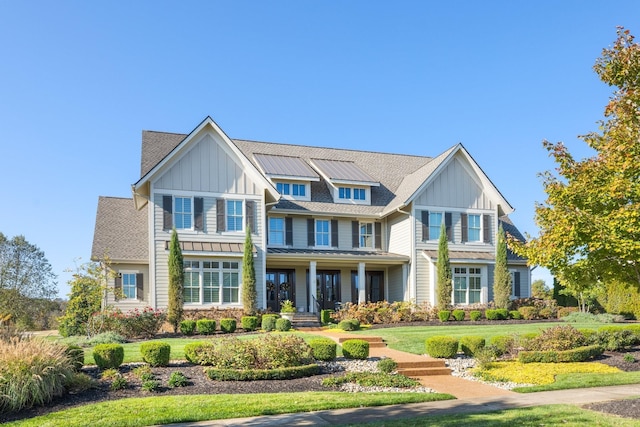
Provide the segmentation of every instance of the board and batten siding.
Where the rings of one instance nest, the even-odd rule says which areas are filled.
[[[243,169],[242,162],[228,149],[223,148],[223,142],[217,141],[211,134],[205,134],[188,151],[154,182],[154,188],[159,189],[219,193],[230,193],[252,195],[260,195],[261,190]]]

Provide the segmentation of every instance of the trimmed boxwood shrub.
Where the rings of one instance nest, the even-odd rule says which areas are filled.
[[[358,359],[363,360],[368,358],[369,354],[369,342],[359,339],[352,339],[342,342],[342,348],[343,356],[347,359]]]
[[[333,323],[333,318],[332,320],[331,314],[334,313],[334,310],[328,309],[325,309],[321,310],[321,323],[324,324],[328,324]]]
[[[170,359],[170,352],[171,348],[169,344],[165,342],[152,341],[148,342],[144,342],[139,346],[143,361],[154,367],[161,366],[168,366]]]
[[[84,364],[84,359],[85,355],[82,347],[75,345],[67,345],[65,351],[66,354],[69,358],[72,364],[73,368],[76,372],[80,371]]]
[[[290,330],[291,328],[291,321],[288,319],[284,318],[280,318],[276,320],[276,322],[275,326],[277,331],[285,332]]]
[[[498,318],[498,320],[507,320],[509,317],[509,312],[508,310],[503,308],[500,308],[495,310],[497,314]]]
[[[100,369],[105,369],[112,368],[116,369],[123,363],[124,357],[124,347],[119,344],[98,344],[93,351],[93,357],[96,364]]]
[[[210,335],[215,333],[216,327],[216,321],[212,319],[199,319],[196,323],[197,330],[199,334],[206,335]]]
[[[205,368],[205,374],[211,379],[221,381],[243,381],[266,380],[282,380],[300,378],[319,374],[319,366],[316,364],[309,364],[311,365],[297,366],[284,368],[268,369],[248,369],[244,370],[209,368]]]
[[[237,324],[237,323],[236,319],[230,318],[222,318],[224,319],[220,319],[220,330],[224,333],[231,333],[235,332]]]
[[[519,311],[515,310],[511,310],[510,312],[509,310],[509,318],[516,320],[521,320],[522,318],[522,316]]]
[[[257,316],[243,316],[241,319],[241,324],[242,328],[246,331],[254,331],[257,329],[258,325],[258,320]]]
[[[560,363],[583,362],[601,355],[603,351],[602,347],[595,345],[591,346],[586,346],[564,351],[521,351],[518,355],[518,361],[522,363]]]
[[[277,314],[264,314],[262,317],[261,327],[264,331],[269,332],[274,330],[275,328],[276,321],[279,317],[279,315]]]
[[[465,311],[460,309],[455,309],[457,310],[453,310],[452,313],[453,318],[457,321],[463,321],[465,318]]]
[[[451,311],[447,310],[441,310],[439,311],[438,312],[438,317],[441,323],[442,322],[448,322],[451,315]]]
[[[465,355],[470,356],[474,356],[478,350],[484,348],[486,343],[484,337],[478,336],[464,336],[460,338],[459,345],[460,349]]]
[[[180,330],[182,334],[187,335],[189,336],[194,334],[196,329],[196,321],[194,320],[184,320],[180,322]]]
[[[328,361],[334,360],[336,357],[337,346],[336,342],[328,338],[316,338],[310,340],[309,344],[312,350],[313,357],[317,360]]]
[[[456,356],[458,351],[459,343],[458,339],[447,336],[434,336],[429,338],[425,342],[426,351],[431,357],[438,358],[452,358]]]
[[[198,364],[200,363],[200,353],[202,350],[208,343],[201,341],[197,341],[190,343],[186,344],[183,349],[186,360],[191,363]]]
[[[485,311],[485,316],[487,320],[499,320],[499,315],[496,309],[488,309],[486,310]]]
[[[478,321],[481,319],[482,315],[481,311],[477,310],[472,310],[474,311],[470,311],[469,316],[470,314],[470,319],[473,321]]]
[[[360,328],[360,322],[356,319],[344,319],[346,320],[342,320],[338,325],[338,328],[343,330],[346,331],[352,331],[359,330]]]

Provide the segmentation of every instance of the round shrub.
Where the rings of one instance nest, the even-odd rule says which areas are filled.
[[[84,359],[85,355],[82,347],[75,345],[67,345],[65,352],[69,358],[72,364],[73,368],[76,372],[80,370],[84,365]]]
[[[509,317],[512,319],[517,320],[521,320],[522,318],[522,316],[518,310],[511,310],[513,311],[509,311]]]
[[[501,356],[505,354],[512,353],[516,346],[516,337],[509,335],[500,335],[490,338],[489,345],[495,349],[496,356]]]
[[[477,310],[472,310],[474,311],[470,311],[469,316],[470,314],[470,319],[473,321],[478,321],[481,319],[482,315],[481,311]]]
[[[454,310],[453,310],[451,314],[456,321],[463,321],[465,318],[465,314],[464,310],[458,309]]]
[[[457,339],[452,337],[446,336],[434,336],[429,338],[425,340],[426,351],[431,357],[438,358],[453,358],[457,355],[459,343]]]
[[[486,310],[485,311],[485,316],[487,320],[499,320],[499,315],[496,309],[488,309]]]
[[[276,322],[275,326],[277,331],[285,332],[290,330],[291,328],[291,321],[288,319],[284,318],[280,318],[276,320]]]
[[[170,352],[171,348],[169,343],[164,342],[153,341],[149,342],[144,342],[139,346],[143,361],[154,367],[161,366],[168,366],[170,359]]]
[[[316,338],[309,341],[309,346],[311,347],[313,356],[316,360],[329,361],[336,359],[337,344],[332,340],[328,338]]]
[[[189,336],[194,334],[196,329],[196,321],[194,320],[184,320],[180,322],[180,329],[181,333],[185,335],[189,335]]]
[[[338,325],[338,328],[343,330],[344,331],[352,331],[359,330],[360,326],[360,322],[356,319],[344,319],[346,320],[342,320]]]
[[[333,320],[331,316],[334,312],[334,310],[328,309],[323,309],[325,310],[321,310],[321,323],[324,324],[328,324],[333,323]]]
[[[528,342],[528,346],[531,350],[542,351],[547,351],[551,350],[560,351],[567,350],[580,347],[586,344],[586,339],[582,333],[570,325],[560,325],[543,330],[539,335]]]
[[[112,368],[116,369],[123,363],[124,357],[124,347],[119,344],[98,344],[93,351],[93,357],[96,364],[100,369],[105,369]]]
[[[474,356],[480,349],[485,347],[486,342],[484,338],[480,336],[462,336],[459,343],[460,348],[465,355],[470,356]]]
[[[236,330],[237,322],[235,319],[231,318],[224,318],[220,320],[220,328],[223,333],[232,333]]]
[[[241,319],[241,325],[244,331],[255,331],[258,327],[258,320],[257,316],[243,316]]]
[[[369,354],[369,344],[367,341],[359,339],[351,339],[343,342],[342,347],[343,356],[347,359],[358,359],[363,360],[368,358]]]
[[[199,334],[205,335],[209,335],[214,334],[216,327],[216,321],[211,319],[199,319],[196,323],[197,330]]]
[[[537,307],[529,306],[526,306],[518,308],[518,311],[524,319],[529,320],[537,319],[539,310]]]
[[[447,310],[442,310],[438,312],[438,317],[441,322],[445,322],[449,321],[450,315],[451,315],[451,311]]]
[[[397,370],[397,362],[390,358],[385,358],[380,360],[377,364],[377,368],[380,372],[389,374]]]
[[[507,320],[509,316],[509,311],[506,309],[501,308],[495,310],[497,315],[498,320]]]
[[[276,321],[279,317],[279,315],[275,314],[266,314],[262,316],[262,322],[261,327],[264,331],[269,332],[274,330],[275,328]]]
[[[201,360],[201,354],[203,350],[207,345],[208,343],[201,341],[195,341],[184,346],[184,354],[187,361],[194,364],[200,364]]]

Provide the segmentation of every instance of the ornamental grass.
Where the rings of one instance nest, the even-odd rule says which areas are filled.
[[[472,371],[474,375],[488,381],[513,382],[521,384],[544,385],[554,383],[556,375],[562,374],[579,373],[616,373],[623,372],[616,368],[601,363],[593,362],[563,363],[531,363],[525,364],[514,361],[508,361],[504,362],[495,362],[483,369],[474,368]]]

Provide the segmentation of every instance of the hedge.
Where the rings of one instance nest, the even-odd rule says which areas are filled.
[[[261,327],[264,331],[269,332],[274,330],[275,329],[276,321],[279,317],[279,315],[277,314],[264,314],[262,317]]]
[[[428,338],[425,342],[426,351],[431,357],[438,358],[452,358],[457,355],[459,343],[458,339],[447,336],[435,336]]]
[[[316,363],[308,365],[275,369],[256,369],[242,370],[226,369],[206,368],[205,373],[211,380],[226,381],[243,381],[266,380],[280,380],[293,379],[317,375],[319,372],[319,367]]]
[[[474,311],[470,311],[469,316],[470,314],[470,319],[473,321],[478,321],[481,319],[482,315],[481,311],[477,310],[472,310]]]
[[[258,325],[258,317],[256,316],[243,316],[241,319],[241,325],[244,331],[254,331],[257,329]]]
[[[280,318],[276,320],[275,327],[277,331],[284,332],[289,331],[291,328],[291,321],[288,319],[284,318]]]
[[[328,338],[314,338],[316,339],[311,339],[308,343],[312,350],[313,357],[317,360],[330,361],[336,359],[337,346],[336,342]]]
[[[445,322],[449,321],[450,315],[451,315],[451,311],[447,310],[442,310],[438,312],[438,317],[440,321],[441,322]]]
[[[465,311],[460,309],[454,309],[451,314],[456,321],[463,321],[465,318]]]
[[[214,333],[216,329],[216,321],[211,319],[201,319],[197,320],[196,325],[198,333],[205,335],[210,335]]]
[[[600,355],[603,353],[603,348],[596,345],[592,345],[564,351],[521,351],[518,355],[518,361],[522,363],[532,363],[536,362],[541,363],[558,363],[581,362],[591,359]]]
[[[220,319],[220,330],[224,333],[231,333],[235,332],[237,326],[237,322],[236,319],[232,318],[222,318],[224,319]]]
[[[324,309],[322,310],[321,311],[321,323],[324,324],[328,324],[333,323],[333,320],[331,316],[334,312],[334,310],[328,309]]]
[[[194,334],[196,329],[196,321],[194,320],[184,320],[180,322],[180,332],[185,335],[189,335],[189,336]]]
[[[352,339],[342,342],[342,348],[343,356],[347,359],[358,359],[363,360],[368,358],[369,354],[369,342],[359,339]]]

